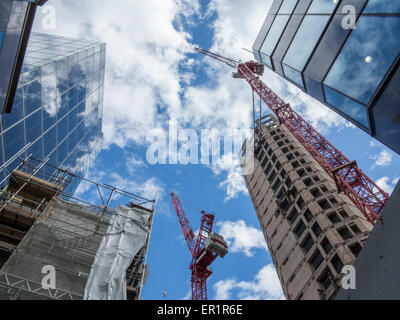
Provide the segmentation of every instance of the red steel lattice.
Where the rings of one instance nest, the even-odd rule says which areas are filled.
[[[205,211],[201,211],[202,215],[200,227],[196,242],[193,241],[195,237],[188,218],[179,198],[173,191],[170,195],[182,230],[187,244],[192,256],[190,267],[191,271],[191,278],[192,300],[207,300],[207,280],[212,273],[209,267],[218,255],[205,249],[204,241],[208,238],[212,231],[214,219],[214,215],[206,213]]]
[[[281,123],[285,125],[328,174],[332,176],[335,181],[339,191],[347,195],[370,223],[374,224],[378,218],[388,199],[389,195],[378,186],[358,168],[356,162],[348,159],[323,136],[317,131],[265,84],[261,80],[257,75],[259,63],[252,61],[244,63],[231,59],[222,56],[199,48],[195,48],[196,51],[211,57],[237,69],[237,78],[244,78],[249,84],[254,92],[256,92],[260,98],[275,114]]]

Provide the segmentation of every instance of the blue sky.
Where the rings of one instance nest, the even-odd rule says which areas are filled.
[[[253,58],[241,48],[250,48],[265,17],[272,1],[258,0],[247,1],[245,11],[242,0],[189,1],[185,0],[152,0],[136,2],[127,0],[101,1],[87,0],[83,3],[77,0],[53,0],[47,5],[55,8],[56,25],[50,28],[43,20],[46,14],[39,10],[33,30],[48,33],[104,41],[107,45],[104,115],[104,147],[90,171],[89,178],[149,197],[159,196],[148,258],[150,273],[143,292],[143,299],[182,299],[189,297],[190,289],[189,251],[186,247],[168,193],[172,189],[189,202],[216,215],[215,231],[221,232],[230,243],[230,251],[224,259],[217,259],[212,266],[214,273],[208,282],[209,299],[282,299],[282,292],[263,239],[255,212],[236,163],[219,162],[213,165],[191,164],[150,164],[145,156],[150,144],[145,138],[154,131],[168,130],[168,120],[176,120],[182,128],[191,128],[199,134],[201,129],[216,129],[225,133],[235,129],[248,129],[250,125],[251,91],[246,82],[230,78],[232,70],[209,59],[193,53],[193,46],[199,46],[232,57],[244,60]],[[357,160],[358,166],[389,193],[400,175],[400,157],[316,101],[267,70],[263,80],[317,128],[350,159]],[[194,230],[199,229],[200,213],[184,203]],[[164,289],[168,290],[166,298],[161,294]]]

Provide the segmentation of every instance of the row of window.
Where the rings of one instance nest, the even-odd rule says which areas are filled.
[[[386,0],[369,0],[357,22],[357,26],[351,33],[327,75],[324,81],[325,101],[333,107],[339,110],[366,128],[369,128],[367,112],[365,106],[369,104],[375,92],[397,57],[400,50],[400,40],[397,35],[400,31],[400,16],[372,16],[364,14],[383,13],[388,14],[400,12],[400,6],[398,1]],[[339,1],[323,0],[314,0],[311,4],[283,58],[282,65],[284,75],[304,89],[302,73],[312,53],[328,24],[331,15],[334,11]],[[272,69],[271,57],[288,23],[290,15],[281,15],[279,10],[260,50],[262,61]],[[293,9],[297,1],[289,0]],[[286,0],[282,3],[282,7],[288,7]],[[334,23],[341,23],[341,19],[337,19]],[[357,75],[357,81],[354,81],[354,75]],[[324,8],[321,10],[314,10],[317,8]],[[292,13],[293,10],[285,12]]]

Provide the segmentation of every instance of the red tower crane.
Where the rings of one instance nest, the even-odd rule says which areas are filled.
[[[192,300],[207,300],[207,280],[212,273],[211,269],[209,267],[219,255],[222,259],[228,251],[228,247],[223,237],[215,233],[212,233],[212,229],[215,215],[207,213],[203,210],[196,209],[200,211],[202,215],[200,229],[196,241],[194,233],[192,229],[186,213],[178,196],[173,191],[170,194],[174,208],[176,212],[183,234],[192,257],[190,266],[191,272],[191,278]]]
[[[339,191],[347,195],[370,223],[374,224],[378,218],[388,199],[389,195],[378,186],[358,168],[356,162],[348,159],[316,130],[308,123],[275,93],[258,78],[263,74],[264,68],[263,64],[254,61],[242,62],[222,56],[200,48],[195,48],[196,51],[222,62],[238,70],[231,75],[235,78],[243,78],[248,82],[251,88],[260,98],[275,114],[281,123],[285,125],[289,130],[324,169],[335,181]]]

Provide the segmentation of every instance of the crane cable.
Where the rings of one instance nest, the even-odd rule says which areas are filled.
[[[193,208],[200,212],[201,213],[205,211],[205,210],[200,209],[195,206],[188,201],[183,198],[180,196],[179,195],[179,199],[180,199],[189,205]]]

